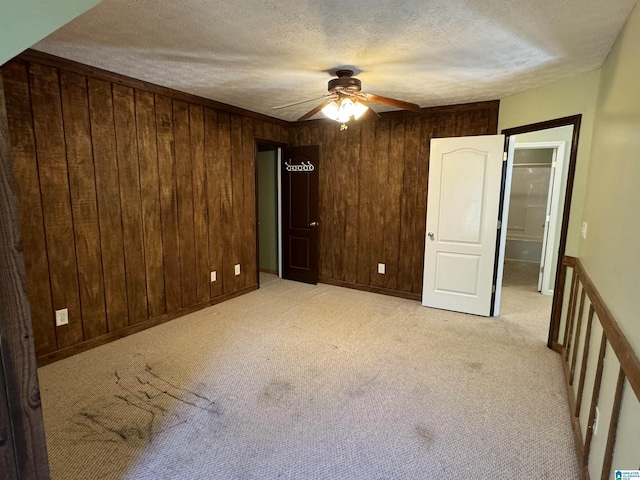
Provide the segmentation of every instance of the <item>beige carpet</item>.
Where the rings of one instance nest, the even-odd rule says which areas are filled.
[[[538,263],[525,262],[513,260],[505,260],[503,275],[503,285],[534,292],[538,291],[537,287],[538,283],[540,264]]]
[[[47,441],[53,479],[412,479],[579,478],[559,355],[545,348],[550,299],[519,288],[505,288],[501,318],[484,318],[423,308],[417,302],[325,285],[313,286],[266,277],[260,290],[40,369]]]

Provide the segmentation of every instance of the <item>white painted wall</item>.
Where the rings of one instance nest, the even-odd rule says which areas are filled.
[[[640,44],[640,7],[636,6],[601,69],[597,71],[566,79],[548,86],[503,99],[500,106],[499,129],[521,125],[579,113],[583,114],[567,248],[567,254],[578,256],[636,353],[640,355],[640,324],[638,290],[640,283],[640,250],[637,246],[640,235],[640,96],[637,89],[640,76],[640,56],[637,49]],[[613,457],[613,469],[638,469],[637,447],[640,443],[640,404],[627,381],[620,414],[618,434]],[[589,466],[590,478],[600,478],[602,462],[611,415],[611,406],[617,378],[619,363],[613,351],[608,347],[599,403],[600,419],[597,434],[593,437]],[[583,435],[587,432],[588,413],[595,373],[594,354],[587,368],[584,399],[580,419]],[[602,330],[596,320],[592,333],[591,352],[597,352]],[[580,229],[583,219],[589,223],[587,239],[581,240]]]
[[[637,247],[640,230],[640,187],[640,98],[637,87],[640,76],[640,56],[636,53],[640,41],[640,9],[636,7],[602,68],[597,71],[566,79],[551,85],[503,99],[500,106],[499,128],[502,129],[579,113],[583,115],[567,247],[568,255],[579,256],[586,270],[636,352],[640,352],[640,323],[638,315],[637,289],[640,284],[640,252]],[[628,384],[623,401],[613,465],[613,469],[638,469],[636,446],[640,443],[640,404]],[[593,436],[589,466],[591,479],[600,477],[619,363],[610,347],[607,352],[599,405],[601,415],[597,435]],[[590,400],[594,382],[596,355],[592,355],[588,364],[583,407],[580,414],[581,432],[586,433]],[[591,351],[597,352],[602,330],[596,320],[592,334]],[[581,240],[580,229],[583,219],[589,223],[587,239]]]
[[[0,66],[12,58],[42,39],[74,18],[99,3],[100,0],[0,0]]]
[[[593,133],[590,167],[585,192],[584,219],[589,224],[587,237],[580,245],[579,256],[586,270],[636,353],[640,353],[640,301],[638,294],[640,283],[640,251],[638,247],[640,236],[640,96],[638,88],[640,76],[640,56],[637,49],[640,44],[640,7],[636,6],[601,70],[601,79]],[[613,464],[614,469],[638,469],[638,447],[640,443],[640,408],[633,392],[628,387],[624,397],[620,420],[621,429],[618,435]],[[589,465],[591,478],[600,478],[600,458],[606,442],[606,430],[609,424],[609,399],[617,378],[617,359],[608,352],[602,387],[604,394],[601,412],[605,412],[592,446],[593,458]]]
[[[505,129],[578,114],[582,114],[582,119],[571,210],[566,253],[572,256],[578,256],[580,240],[580,233],[591,146],[591,142],[600,75],[599,70],[567,78],[546,86],[501,99],[499,113],[498,131]],[[519,142],[544,141],[522,137],[517,138]]]
[[[638,299],[638,288],[640,284],[640,253],[638,247],[640,236],[640,96],[639,88],[640,76],[640,8],[636,7],[621,35],[603,66],[600,94],[594,131],[590,170],[586,191],[584,218],[589,224],[587,240],[583,241],[579,253],[584,266],[631,342],[636,352],[640,352],[640,323]]]

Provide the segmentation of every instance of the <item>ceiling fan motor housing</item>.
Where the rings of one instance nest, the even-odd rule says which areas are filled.
[[[361,81],[356,78],[352,78],[353,72],[349,70],[340,70],[335,73],[339,77],[333,79],[328,82],[328,91],[332,93],[336,93],[342,91],[348,91],[351,93],[361,92]]]

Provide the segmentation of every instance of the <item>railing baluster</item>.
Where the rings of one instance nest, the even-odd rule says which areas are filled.
[[[593,321],[595,311],[593,305],[590,305],[588,320],[582,359],[579,382],[574,416],[579,416],[583,395],[586,372],[588,356],[590,349],[590,340]]]
[[[617,430],[625,382],[626,378],[622,367],[620,367],[610,422],[606,447],[605,452],[601,477],[601,480],[608,480],[611,469],[614,449],[616,440]]]
[[[577,292],[577,272],[574,267],[572,278],[569,303],[565,325],[565,330],[562,345],[566,348],[569,330],[571,319],[573,315],[573,311],[575,308]]]
[[[591,443],[593,436],[593,427],[595,418],[595,410],[598,403],[599,396],[602,380],[605,353],[606,351],[607,339],[603,330],[602,336],[598,360],[596,374],[593,391],[589,415],[589,419],[584,448],[584,452],[583,457],[585,466],[588,467],[589,456]]]
[[[577,359],[577,351],[579,343],[579,337],[581,329],[583,315],[585,302],[585,298],[586,292],[583,287],[580,303],[580,307],[578,317],[577,325],[575,331],[575,343],[573,346],[572,359],[570,371],[570,377],[569,381],[570,385],[573,385],[575,372],[575,367]],[[571,348],[571,341],[573,337],[570,333],[569,344],[569,348]],[[567,352],[570,350],[568,348]]]

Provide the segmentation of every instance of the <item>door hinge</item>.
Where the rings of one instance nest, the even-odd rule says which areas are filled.
[[[541,274],[544,273],[544,266],[541,266],[540,268],[540,272]]]
[[[496,291],[496,286],[494,285],[492,285],[492,293],[495,293]]]
[[[508,153],[507,152],[503,152],[503,162],[506,162],[508,157]]]
[[[555,161],[553,161],[552,164],[552,168],[556,168],[556,164],[557,165]]]
[[[497,229],[501,229],[502,224],[501,220],[498,220],[497,225]]]

